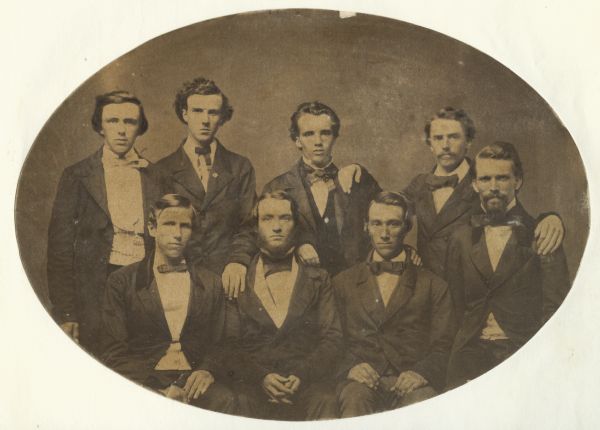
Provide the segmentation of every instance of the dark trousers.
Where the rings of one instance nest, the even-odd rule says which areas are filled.
[[[225,385],[215,380],[210,386],[205,393],[199,396],[198,399],[191,399],[189,403],[194,406],[213,411],[230,414],[236,413],[237,407],[235,396],[231,390]],[[167,388],[170,384],[175,384],[180,387],[184,386],[188,376],[191,374],[191,371],[155,371],[144,384],[157,391]]]
[[[377,389],[371,389],[367,385],[351,380],[346,380],[338,384],[337,391],[340,418],[344,418],[365,415],[377,412],[399,408],[431,398],[438,394],[433,388],[428,385],[414,390],[403,396],[398,395],[389,389],[395,384],[397,376],[385,376],[381,378],[380,383]]]
[[[253,385],[240,383],[235,386],[239,407],[237,414],[255,418],[293,421],[302,420],[315,420],[338,418],[335,394],[335,385],[326,383],[308,383],[301,385],[298,391],[291,399],[294,404],[273,403],[263,390],[261,384]]]
[[[485,373],[504,361],[514,353],[518,348],[512,341],[507,339],[493,340],[489,340],[475,339],[458,351],[452,353],[448,368],[448,389],[455,388]]]

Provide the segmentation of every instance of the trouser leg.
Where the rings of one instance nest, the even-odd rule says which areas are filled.
[[[235,396],[231,389],[219,382],[214,382],[207,390],[204,394],[200,395],[198,399],[191,399],[189,404],[205,409],[223,413],[232,414],[237,412],[237,404]]]
[[[297,419],[306,420],[312,420],[333,419],[338,417],[338,412],[335,385],[331,383],[312,383],[303,390],[302,386],[298,394],[298,413],[300,414]]]
[[[364,384],[351,380],[347,380],[340,383],[337,388],[339,411],[341,418],[351,417],[370,414],[376,412],[378,408],[380,399],[378,393]]]

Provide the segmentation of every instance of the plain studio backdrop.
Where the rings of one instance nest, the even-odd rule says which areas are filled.
[[[150,118],[150,130],[137,144],[152,161],[173,150],[186,133],[170,107],[180,83],[203,73],[216,80],[237,108],[233,120],[220,131],[222,143],[248,156],[257,168],[259,188],[273,175],[286,169],[298,156],[287,135],[289,116],[299,102],[317,98],[330,105],[340,114],[343,130],[335,153],[339,164],[355,160],[371,169],[384,187],[402,187],[415,173],[431,169],[433,161],[422,139],[423,122],[442,106],[453,104],[467,109],[479,128],[473,153],[489,139],[512,140],[521,152],[527,174],[521,198],[530,213],[558,209],[568,227],[565,242],[573,277],[583,249],[588,226],[585,181],[577,149],[545,103],[529,87],[501,65],[460,43],[406,24],[362,16],[341,20],[335,12],[312,17],[314,27],[270,22],[278,37],[241,24],[266,19],[249,16],[207,22],[164,37],[111,65],[89,81],[60,107],[45,129],[41,127],[70,92],[107,63],[153,37],[198,21],[244,11],[289,6],[362,11],[409,21],[441,31],[486,51],[522,76],[548,100],[573,134],[586,164],[593,208],[600,202],[598,194],[600,151],[596,145],[600,58],[596,54],[598,3],[575,0],[568,3],[544,0],[521,3],[500,1],[408,2],[383,0],[366,5],[350,0],[204,2],[199,0],[71,2],[60,0],[50,3],[9,5],[1,16],[3,64],[2,86],[6,101],[0,107],[0,120],[4,133],[2,149],[2,219],[12,220],[18,175],[25,162],[18,206],[20,250],[10,221],[1,230],[4,244],[0,266],[4,278],[0,290],[0,334],[5,344],[0,360],[0,429],[91,429],[210,428],[279,429],[283,424],[220,415],[166,400],[125,380],[86,355],[61,333],[35,298],[30,282],[45,294],[45,245],[49,213],[60,171],[67,165],[84,158],[103,144],[89,124],[95,94],[121,86],[140,95]],[[369,429],[488,428],[597,429],[600,421],[597,403],[600,393],[597,309],[600,305],[596,256],[600,249],[596,221],[592,222],[590,240],[572,291],[555,317],[510,360],[465,386],[418,405],[373,416],[322,423],[285,423],[286,428]],[[361,22],[377,23],[358,35],[338,33]],[[20,251],[27,265],[28,281],[19,259]],[[31,157],[24,159],[39,132]],[[272,49],[280,42],[290,49]]]
[[[471,154],[496,139],[515,143],[524,164],[525,180],[520,199],[534,217],[541,211],[559,211],[567,229],[565,247],[573,275],[581,258],[589,228],[586,179],[578,151],[569,134],[548,105],[528,84],[492,58],[458,41],[427,29],[395,20],[361,14],[343,19],[334,11],[287,10],[233,15],[195,24],[151,40],[108,65],[76,89],[48,120],[35,142],[23,168],[17,199],[17,230],[22,258],[33,285],[47,303],[45,268],[47,230],[53,198],[63,168],[93,153],[104,143],[93,130],[90,123],[96,95],[119,89],[133,92],[142,100],[149,123],[148,132],[137,140],[136,147],[143,156],[154,162],[176,150],[187,133],[173,110],[174,96],[184,81],[203,76],[215,80],[234,106],[234,117],[219,131],[218,138],[226,147],[248,157],[256,169],[258,193],[266,182],[287,170],[300,156],[289,135],[290,116],[300,102],[319,100],[334,108],[341,120],[341,131],[334,150],[336,165],[358,162],[372,172],[384,189],[402,190],[416,174],[431,170],[434,162],[423,134],[424,122],[444,106],[464,108],[474,120],[477,131]]]

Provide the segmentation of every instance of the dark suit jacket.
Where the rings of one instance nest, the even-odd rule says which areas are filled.
[[[153,273],[153,255],[141,261],[118,270],[109,276],[102,308],[102,330],[103,350],[101,358],[109,367],[126,377],[140,383],[145,383],[152,374],[157,363],[165,353],[172,339],[168,327],[156,282]],[[213,372],[220,359],[217,344],[222,334],[224,326],[224,309],[222,289],[219,277],[205,268],[198,266],[190,268],[191,280],[190,299],[187,316],[180,337],[182,349],[192,369],[205,369]]]
[[[299,262],[298,276],[294,286],[287,317],[280,328],[276,327],[253,290],[257,256],[249,267],[245,291],[240,294],[235,305],[228,308],[227,319],[227,332],[230,339],[227,367],[229,376],[250,384],[260,383],[267,374],[275,372],[285,376],[293,374],[300,378],[303,384],[330,377],[342,344],[342,337],[339,319],[331,289],[328,274],[322,269],[306,266]]]
[[[538,256],[532,248],[534,221],[519,203],[507,213],[519,217],[523,223],[523,227],[515,227],[494,273],[490,262],[485,239],[484,227],[463,226],[454,233],[448,251],[448,281],[456,308],[459,325],[459,329],[453,346],[452,361],[459,365],[461,350],[472,340],[479,336],[489,313],[493,313],[495,318],[516,348],[522,346],[554,312],[562,302],[570,287],[566,260],[562,247],[547,257]]]
[[[414,178],[404,192],[413,202],[417,220],[417,249],[425,266],[439,276],[444,277],[446,271],[445,264],[448,242],[453,232],[460,226],[468,225],[472,214],[478,212],[480,205],[479,197],[472,187],[472,182],[474,175],[472,169],[458,184],[448,200],[439,213],[436,213],[432,192],[426,183],[428,173],[418,175]]]
[[[387,307],[384,306],[375,278],[366,263],[362,262],[341,273],[333,279],[332,283],[340,312],[346,347],[344,357],[338,368],[340,377],[345,378],[349,370],[356,365],[364,362],[368,363],[382,376],[386,370],[392,370],[396,375],[407,370],[413,370],[427,379],[432,386],[438,389],[444,386],[447,362],[455,331],[455,318],[450,294],[444,281],[428,270],[409,264],[391,297]]]
[[[102,164],[102,148],[89,157],[65,169],[60,180],[51,216],[48,235],[48,254],[47,273],[50,298],[53,305],[53,313],[57,322],[76,321],[80,323],[80,343],[93,352],[97,349],[98,331],[100,324],[100,310],[107,274],[107,269],[114,233],[108,207],[103,165]],[[146,229],[147,215],[151,206],[159,196],[158,179],[149,168],[140,169],[145,217],[144,224]],[[154,242],[145,231],[146,255],[151,251]]]
[[[341,248],[346,264],[346,268],[359,261],[364,259],[369,249],[369,242],[364,231],[364,224],[369,204],[371,200],[381,189],[375,180],[363,166],[361,182],[353,185],[350,195],[343,192],[336,178],[336,188],[334,192],[336,215],[336,222],[340,236]],[[275,178],[264,187],[263,192],[270,192],[276,190],[285,190],[293,197],[297,205],[300,217],[301,237],[303,241],[314,244],[319,253],[317,224],[312,211],[308,193],[303,183],[300,168],[302,159],[287,172]]]
[[[200,228],[195,229],[189,245],[189,255],[192,260],[202,260],[205,266],[217,273],[221,273],[226,263],[235,262],[248,265],[255,251],[251,214],[256,200],[255,172],[249,160],[242,156],[228,150],[218,142],[207,193],[206,192],[191,162],[181,146],[177,151],[157,162],[154,167],[161,178],[161,188],[164,193],[177,193],[190,199],[201,218]]]

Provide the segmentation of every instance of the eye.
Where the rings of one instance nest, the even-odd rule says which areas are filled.
[[[138,120],[137,119],[127,118],[129,119],[125,119],[124,122],[125,123],[129,125],[136,125],[138,124]]]
[[[326,136],[331,136],[333,134],[331,130],[322,130],[321,133],[321,135]]]
[[[305,137],[314,136],[315,132],[313,131],[304,131],[306,132],[302,133],[302,137],[303,136]]]
[[[110,123],[117,123],[119,119],[112,117],[107,119],[106,118],[105,122]]]

